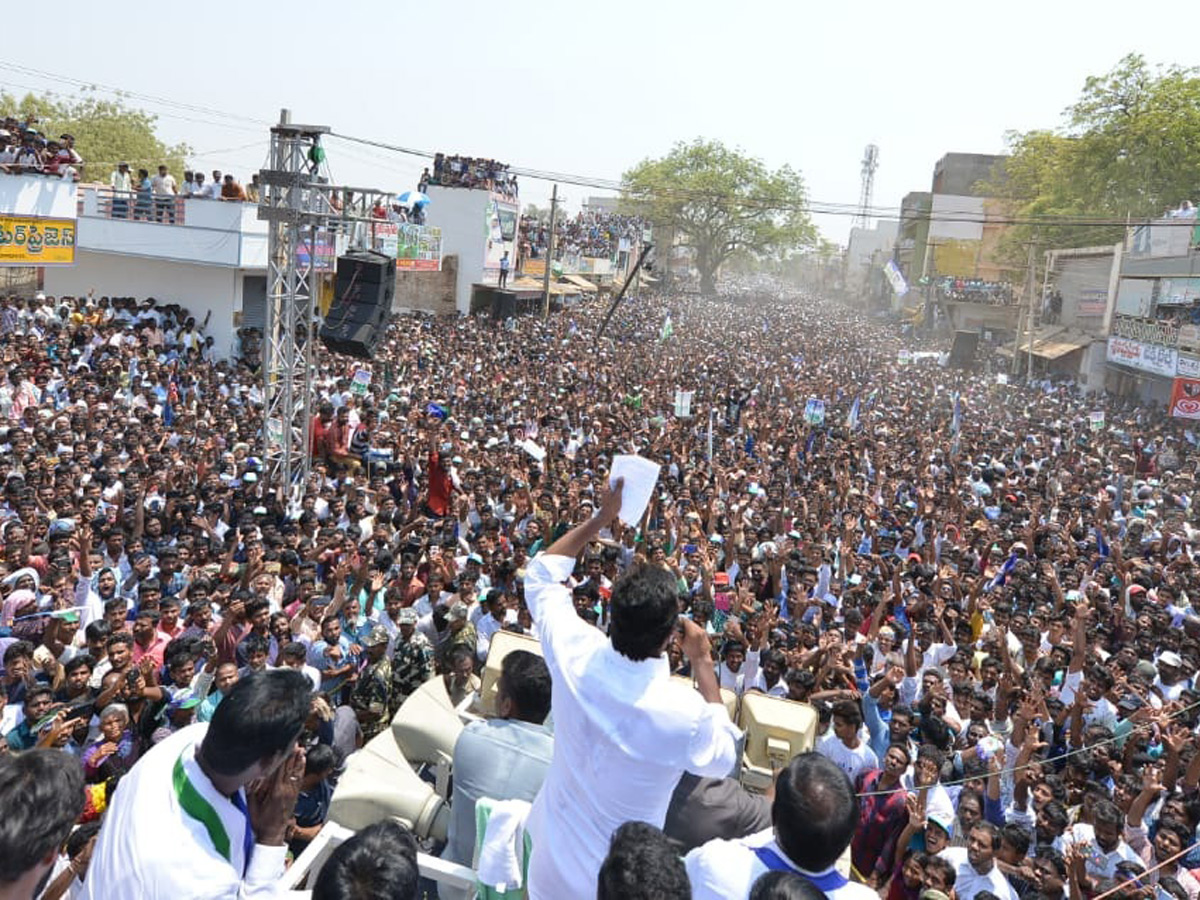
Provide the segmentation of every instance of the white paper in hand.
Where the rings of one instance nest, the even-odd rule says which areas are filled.
[[[623,478],[622,503],[618,516],[623,523],[629,526],[634,526],[639,522],[649,503],[659,476],[660,466],[652,461],[636,455],[617,455],[613,459],[609,482],[611,488],[618,478]]]

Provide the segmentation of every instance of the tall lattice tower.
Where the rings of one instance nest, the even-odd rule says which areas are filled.
[[[852,223],[852,227],[868,228],[870,223],[874,176],[878,165],[878,158],[879,150],[876,144],[868,144],[865,149],[861,165],[861,189],[858,210]]]

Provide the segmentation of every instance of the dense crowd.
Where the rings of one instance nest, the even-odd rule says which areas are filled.
[[[936,289],[941,299],[959,302],[979,303],[993,305],[1011,305],[1016,301],[1011,282],[993,282],[979,279],[945,276],[936,281]]]
[[[509,173],[509,166],[495,160],[438,153],[434,155],[432,172],[427,168],[423,171],[418,188],[423,193],[428,185],[492,190],[514,200],[518,194],[517,175]]]
[[[639,240],[648,224],[640,217],[616,214],[598,210],[584,210],[571,217],[562,217],[555,221],[555,256],[560,259],[566,256],[578,256],[611,258],[615,256],[622,240]],[[520,246],[524,258],[536,259],[544,257],[549,247],[549,216],[538,217],[523,215],[520,220]]]
[[[255,703],[272,707],[261,671],[294,669],[313,693],[296,722],[307,758],[288,762],[287,816],[252,806],[250,817],[298,851],[321,827],[339,771],[426,679],[441,677],[453,701],[471,695],[493,636],[503,628],[540,636],[551,591],[564,590],[587,634],[617,641],[611,598],[628,579],[666,578],[687,628],[666,641],[664,669],[741,694],[754,691],[814,705],[819,715],[818,761],[801,755],[784,773],[773,806],[716,775],[642,786],[647,760],[578,759],[578,793],[555,783],[555,802],[584,820],[636,807],[637,795],[671,798],[627,844],[651,848],[659,827],[678,844],[655,863],[653,878],[682,878],[694,897],[787,896],[748,886],[774,868],[817,874],[832,863],[798,837],[796,793],[820,783],[852,805],[852,884],[820,889],[843,900],[872,889],[890,900],[1199,896],[1200,755],[1197,751],[1200,571],[1196,564],[1196,437],[1161,411],[1105,396],[1081,397],[1065,384],[1000,385],[927,359],[900,366],[897,352],[924,349],[842,307],[777,289],[774,301],[629,299],[598,338],[603,306],[587,303],[554,321],[405,318],[394,321],[363,390],[356,362],[324,357],[310,478],[293,498],[269,489],[261,459],[261,384],[249,364],[215,360],[188,312],[84,297],[0,303],[2,560],[1,730],[14,757],[50,748],[76,760],[88,801],[55,863],[52,887],[86,877],[96,821],[164,741],[181,748],[193,721],[223,733]],[[504,752],[522,752],[532,800],[558,740],[581,747],[560,718],[560,656],[553,656],[555,739],[544,725],[548,671],[526,667],[522,745],[493,753],[487,769],[507,773]],[[618,454],[637,453],[662,467],[646,514],[629,526],[613,519],[605,472]],[[534,883],[596,884],[596,857],[555,832],[550,874],[534,842]],[[614,695],[642,663],[610,661]],[[636,718],[611,725],[626,747],[638,743]],[[676,417],[677,391],[691,392],[689,416]]]
[[[74,135],[64,133],[55,138],[40,132],[37,118],[27,117],[23,120],[8,115],[0,126],[0,173],[45,175],[78,181],[84,160],[76,150]]]

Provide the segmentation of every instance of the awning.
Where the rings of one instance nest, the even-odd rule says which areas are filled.
[[[544,291],[544,283],[539,280],[527,277],[522,277],[516,279],[508,284],[507,289],[513,291],[522,293],[533,292],[540,293]],[[549,294],[554,295],[560,295],[578,293],[578,291],[558,283],[552,280],[549,285]]]
[[[568,274],[562,279],[577,287],[584,292],[595,292],[598,290],[595,284],[580,276]]]
[[[643,282],[653,284],[658,283],[659,279],[647,274],[640,274],[639,277]]]
[[[1047,360],[1056,360],[1070,353],[1084,348],[1092,342],[1093,338],[1088,336],[1063,334],[1061,328],[1056,328],[1051,336],[1035,337],[1032,351],[1034,356]],[[1026,355],[1030,352],[1028,336],[1023,336],[1019,343],[1017,351],[1018,355]],[[1013,353],[1011,345],[997,347],[996,352],[1003,357],[1011,357]]]

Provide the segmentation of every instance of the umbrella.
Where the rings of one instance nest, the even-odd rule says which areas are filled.
[[[410,207],[427,205],[431,199],[424,193],[417,191],[408,191],[398,196],[397,201],[400,205]]]

